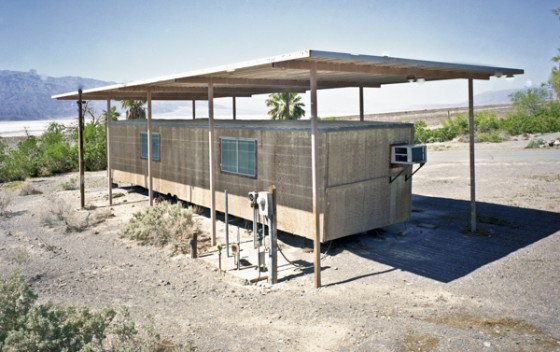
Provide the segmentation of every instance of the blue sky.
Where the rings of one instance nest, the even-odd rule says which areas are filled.
[[[431,0],[353,1],[348,0],[322,1],[307,0],[303,1],[200,1],[174,0],[160,1],[126,0],[96,1],[54,0],[0,0],[0,69],[24,71],[35,69],[41,74],[53,76],[80,76],[119,82],[124,82],[238,62],[306,49],[312,49],[398,57],[522,68],[527,73],[512,81],[497,79],[475,83],[476,93],[495,90],[518,88],[530,83],[537,84],[547,80],[552,64],[550,60],[560,46],[560,21],[550,11],[560,6],[559,0],[482,0],[460,1]],[[366,112],[371,112],[434,104],[458,103],[466,100],[466,81],[400,85],[366,91]],[[354,91],[344,90],[336,92],[321,92],[319,96],[319,111],[322,115],[346,111],[352,114],[358,110]],[[237,108],[251,110],[250,103],[239,102]],[[333,103],[333,96],[340,97],[337,104]]]

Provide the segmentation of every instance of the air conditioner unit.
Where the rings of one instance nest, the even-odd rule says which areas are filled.
[[[391,164],[405,164],[409,165],[414,164],[422,164],[426,163],[427,159],[427,154],[426,145],[395,145],[391,147]]]

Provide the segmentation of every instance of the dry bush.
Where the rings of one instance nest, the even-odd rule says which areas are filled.
[[[194,222],[192,217],[193,213],[193,208],[184,209],[181,202],[174,204],[164,201],[146,209],[142,212],[135,213],[129,222],[122,230],[124,236],[137,241],[144,245],[153,245],[162,247],[168,244],[172,245],[174,253],[189,253],[189,240],[195,235],[200,233],[199,225]]]
[[[62,199],[49,199],[50,206],[42,215],[42,221],[45,226],[54,227],[63,226],[66,232],[81,232],[104,221],[113,215],[109,209],[97,210],[95,208],[82,210],[80,209],[73,209],[70,204]]]
[[[26,196],[31,195],[42,194],[43,192],[35,188],[32,184],[28,182],[24,182],[20,187],[20,196]]]

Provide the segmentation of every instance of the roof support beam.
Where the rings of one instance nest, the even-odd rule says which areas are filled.
[[[310,71],[310,87],[311,109],[311,132],[312,186],[312,199],[314,242],[314,284],[315,288],[321,287],[321,274],[320,254],[321,247],[320,234],[320,224],[318,204],[318,193],[317,188],[318,184],[317,165],[317,136],[318,132],[317,123],[318,116],[317,101],[317,71],[313,66]]]
[[[476,233],[477,229],[476,206],[476,199],[475,176],[475,147],[474,143],[475,137],[474,128],[475,130],[474,117],[474,103],[473,80],[469,78],[468,82],[469,122],[469,150],[470,172],[470,195],[471,199],[470,210],[470,229],[471,233]]]
[[[208,85],[208,97],[209,119],[209,170],[210,192],[211,230],[211,245],[214,246],[216,245],[216,212],[215,205],[214,160],[214,87],[212,81]]]
[[[176,83],[207,84],[211,81],[215,84],[221,84],[243,86],[252,86],[273,87],[277,89],[284,87],[289,89],[304,88],[307,90],[309,87],[309,82],[306,80],[271,79],[257,79],[237,78],[215,77],[188,77],[175,80]],[[338,80],[333,82],[325,81],[320,82],[318,86],[320,88],[333,88],[352,87],[357,85],[357,81]],[[362,84],[367,87],[377,88],[381,86],[378,84],[364,82]],[[215,87],[217,91],[219,87]]]
[[[112,195],[112,179],[111,156],[111,138],[110,140],[112,116],[111,111],[111,99],[109,98],[107,99],[106,122],[106,151],[107,167],[108,185],[109,205],[112,205],[113,198]]]
[[[288,61],[275,63],[271,64],[275,68],[309,70],[313,64],[318,71],[330,71],[382,75],[410,76],[416,79],[427,79],[431,78],[444,79],[466,78],[477,79],[488,79],[491,75],[486,73],[462,71],[440,70],[433,70],[419,67],[409,68],[404,68],[384,66],[350,64],[332,63],[315,63],[303,61]]]
[[[195,120],[196,118],[196,101],[194,98],[192,101],[192,119]]]
[[[148,112],[147,121],[147,132],[148,154],[147,160],[148,176],[148,183],[149,201],[149,205],[152,206],[153,204],[153,188],[152,165],[152,152],[153,154],[152,145],[152,94],[149,89],[147,92],[147,108]]]

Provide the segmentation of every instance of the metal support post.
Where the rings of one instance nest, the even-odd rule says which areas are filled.
[[[476,200],[475,173],[475,144],[474,146],[475,135],[474,128],[475,130],[474,115],[473,80],[469,78],[468,83],[469,114],[469,148],[470,170],[470,196],[471,200],[470,209],[470,229],[471,233],[475,233],[477,230]]]
[[[84,120],[84,116],[82,96],[82,89],[80,88],[78,92],[79,94],[78,107],[79,111],[78,132],[78,138],[79,160],[79,168],[80,188],[80,192],[81,208],[84,209],[85,207],[85,187],[84,164],[84,155],[83,138]]]

